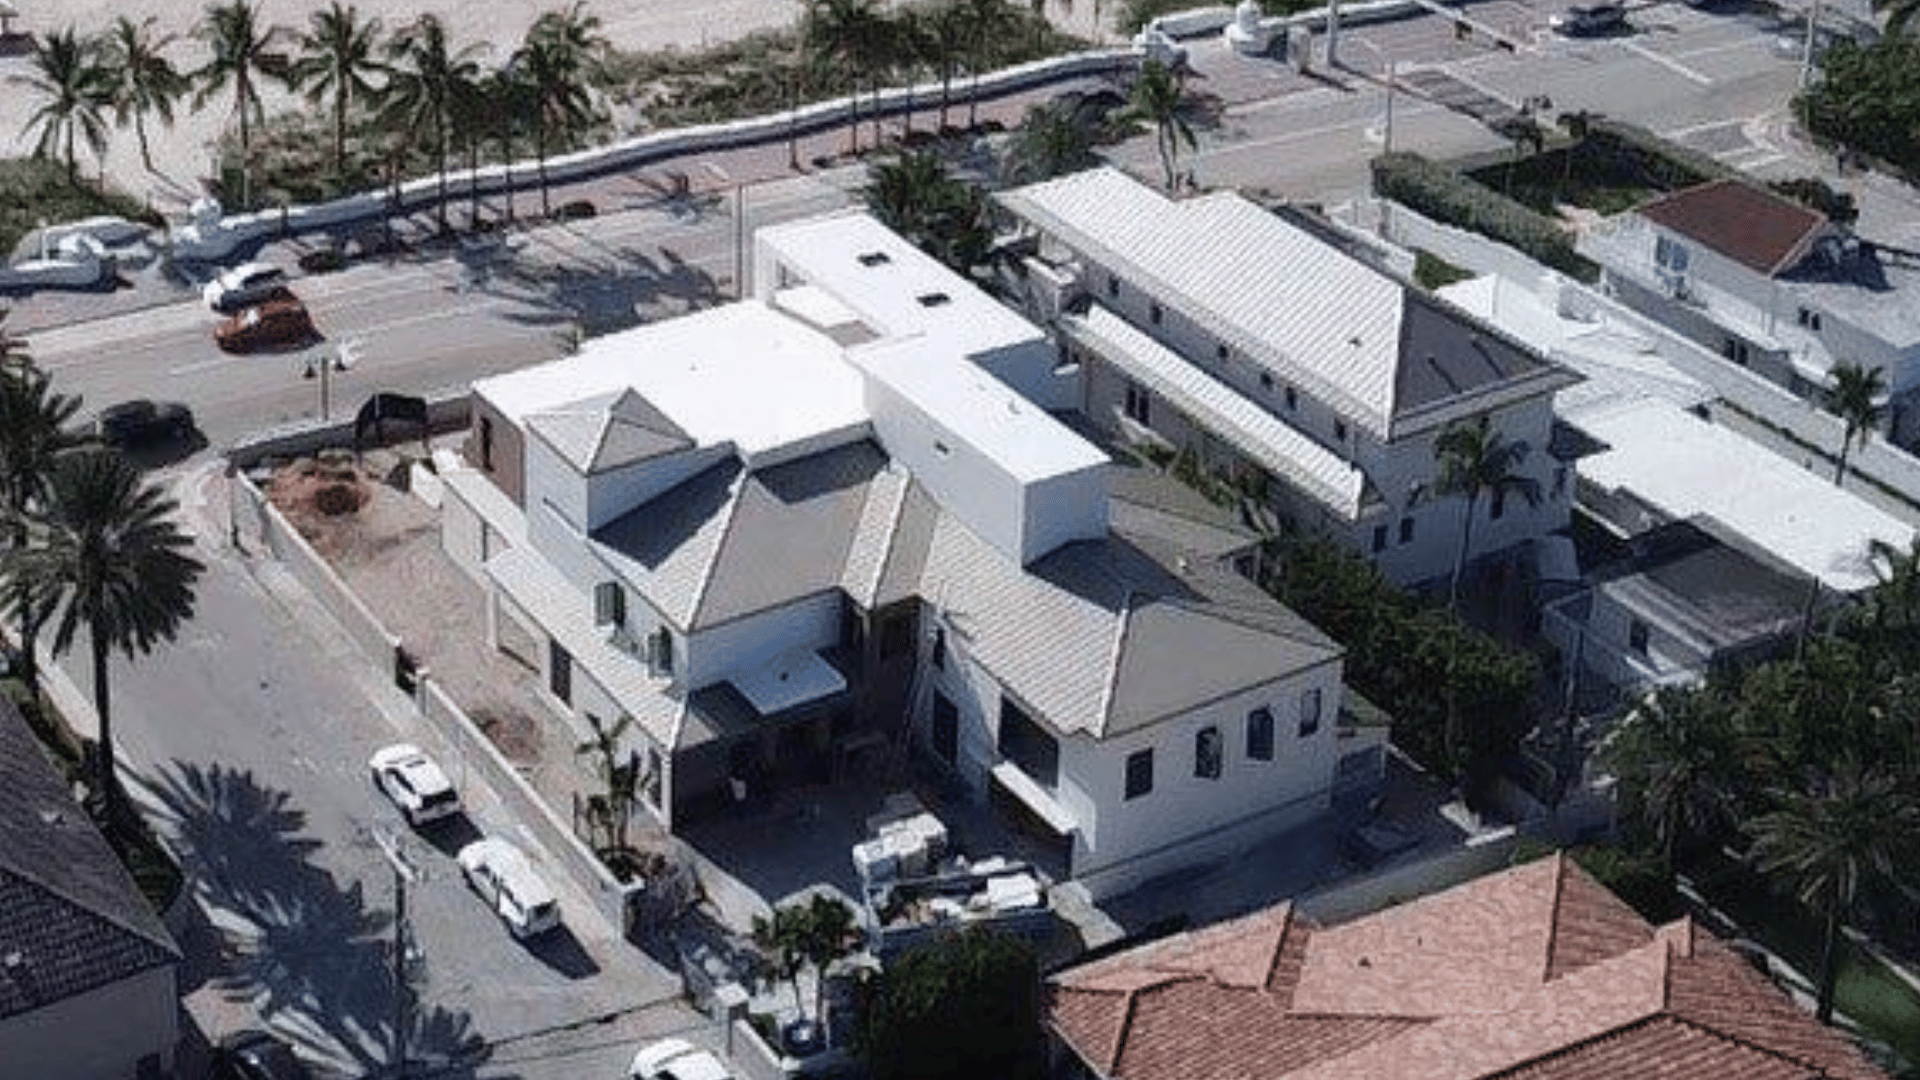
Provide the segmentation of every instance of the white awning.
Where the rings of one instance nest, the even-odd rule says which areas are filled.
[[[1121,318],[1096,304],[1085,316],[1069,316],[1061,321],[1069,337],[1086,347],[1280,479],[1332,509],[1342,520],[1358,519],[1366,480],[1363,472]]]
[[[751,670],[730,675],[729,680],[762,716],[769,716],[845,691],[848,684],[842,675],[814,651],[796,650],[781,655]]]
[[[1049,828],[1063,836],[1069,836],[1078,830],[1077,821],[1072,814],[1013,762],[1003,762],[991,768],[992,779],[1040,818]]]

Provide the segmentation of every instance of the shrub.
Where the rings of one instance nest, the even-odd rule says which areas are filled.
[[[1587,137],[1590,155],[1609,155],[1631,163],[1633,169],[1647,185],[1663,191],[1674,191],[1712,180],[1737,177],[1739,172],[1708,155],[1665,139],[1644,128],[1616,120],[1596,118],[1590,121]]]
[[[0,159],[0,262],[4,262],[9,254],[42,221],[53,224],[102,215],[115,215],[159,227],[165,223],[159,215],[124,193],[112,188],[101,189],[84,180],[78,183],[69,182],[62,165],[48,159]]]
[[[1432,291],[1454,283],[1471,279],[1474,274],[1439,257],[1424,249],[1416,249],[1414,274],[1417,283],[1423,288]]]
[[[1473,231],[1512,246],[1540,262],[1587,282],[1598,280],[1598,266],[1576,252],[1570,239],[1558,222],[1420,155],[1406,152],[1395,152],[1374,158],[1372,164],[1373,191],[1438,221]]]

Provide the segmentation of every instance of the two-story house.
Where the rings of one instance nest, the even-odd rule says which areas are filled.
[[[1340,725],[1341,649],[1211,554],[1180,546],[1145,513],[1112,514],[1106,455],[1041,407],[1064,377],[1046,335],[863,214],[847,214],[764,229],[755,236],[756,297],[590,342],[576,355],[475,383],[468,471],[448,474],[443,544],[487,590],[492,638],[538,665],[550,703],[576,726],[628,716],[629,750],[643,765],[642,802],[665,825],[722,813],[783,784],[868,777],[913,747],[1052,846],[1061,868],[1097,895],[1238,847],[1327,811],[1342,761],[1376,760],[1381,746]]]
[[[1884,420],[1886,434],[1904,446],[1920,437],[1920,415],[1911,404],[1920,388],[1920,255],[1857,237],[1816,211],[1738,179],[1721,179],[1662,196],[1583,235],[1578,249],[1603,267],[1603,287],[1622,301],[1721,355],[1728,362],[1751,370],[1805,398],[1817,401],[1836,364],[1849,363],[1884,372],[1891,405]]]
[[[1577,379],[1524,344],[1230,191],[1176,202],[1108,167],[1026,186],[1000,196],[1002,205],[1038,235],[1038,252],[1025,264],[1034,310],[1057,329],[1066,363],[1079,377],[1079,407],[1099,426],[1128,442],[1155,444],[1258,497],[1284,526],[1328,535],[1369,557],[1396,582],[1417,583],[1449,574],[1456,563],[1467,499],[1437,493],[1435,441],[1450,425],[1486,417],[1503,440],[1526,447],[1517,471],[1539,483],[1541,503],[1481,499],[1471,533],[1474,559],[1565,527],[1570,503],[1569,466],[1550,455],[1554,392]]]

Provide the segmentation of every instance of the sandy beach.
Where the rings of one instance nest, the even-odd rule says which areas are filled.
[[[177,213],[203,191],[202,178],[211,173],[212,146],[232,118],[230,99],[215,98],[200,113],[182,107],[171,130],[148,118],[154,168],[143,166],[132,126],[111,132],[105,162],[86,160],[82,168],[91,173],[102,169],[113,183],[164,213]],[[688,49],[798,22],[804,10],[804,0],[589,0],[588,9],[602,20],[607,38],[618,48],[637,50],[676,46]],[[21,13],[13,30],[41,36],[72,26],[83,34],[101,33],[121,13],[140,21],[152,17],[159,32],[179,35],[168,53],[183,72],[201,64],[205,49],[191,35],[203,12],[204,0],[13,0]],[[483,44],[494,63],[502,63],[540,12],[562,7],[567,0],[351,0],[364,16],[377,16],[389,32],[428,12],[441,16],[451,28],[456,45]],[[30,154],[35,136],[24,129],[40,102],[37,94],[8,80],[32,69],[28,57],[0,57],[0,157]],[[1093,38],[1095,5],[1085,0],[1046,0],[1047,14],[1057,26]],[[304,30],[310,12],[324,5],[308,0],[258,0],[265,23]],[[266,112],[317,108],[269,82],[261,88]]]
[[[608,40],[623,49],[690,48],[796,22],[804,9],[801,0],[590,0],[588,9],[602,20]],[[200,178],[210,172],[211,147],[231,118],[230,99],[214,99],[199,113],[183,108],[171,130],[148,118],[155,169],[144,168],[132,127],[112,132],[103,168],[111,181],[165,213],[179,210],[200,193]],[[204,48],[190,35],[205,5],[199,0],[13,0],[21,13],[12,28],[38,37],[72,26],[84,35],[102,32],[121,13],[137,20],[153,18],[158,30],[180,36],[168,52],[176,66],[186,71],[203,62]],[[563,6],[562,0],[352,0],[364,16],[377,16],[389,32],[428,12],[440,16],[452,30],[456,44],[482,43],[495,63],[502,62],[540,12]],[[39,104],[38,95],[8,78],[32,70],[28,57],[0,57],[0,156],[23,156],[32,152],[34,133],[23,130]],[[259,0],[264,22],[304,30],[311,11],[321,6],[308,0]],[[268,112],[313,107],[268,83],[261,94]],[[82,163],[89,173],[101,167],[97,161]]]

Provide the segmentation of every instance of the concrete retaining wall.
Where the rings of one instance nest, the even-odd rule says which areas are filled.
[[[1324,925],[1344,921],[1411,899],[1440,891],[1507,866],[1520,840],[1520,830],[1509,830],[1505,834],[1476,845],[1459,847],[1441,854],[1421,857],[1402,865],[1391,867],[1356,880],[1351,879],[1296,899],[1295,904]]]
[[[320,451],[352,446],[355,417],[348,415],[326,421],[304,421],[249,434],[228,448],[224,456],[238,469],[250,469],[269,458],[288,459],[311,455]],[[437,435],[466,428],[470,422],[471,394],[463,388],[433,393],[427,397],[429,433]],[[357,411],[358,403],[342,403],[349,409]],[[399,430],[399,424],[389,428],[390,434]]]
[[[463,780],[468,768],[478,770],[501,797],[517,823],[531,834],[591,901],[603,919],[625,936],[630,930],[634,899],[643,888],[641,883],[622,884],[611,873],[443,689],[424,668],[416,676],[413,700],[424,719],[453,745],[458,758],[455,775]],[[338,622],[382,674],[392,678],[402,639],[386,629],[353,591],[243,473],[231,477],[230,488],[238,512],[256,515],[267,548]]]
[[[549,158],[544,165],[549,185],[583,181],[685,155],[712,152],[810,134],[842,125],[855,108],[862,119],[922,109],[938,101],[941,83],[935,82],[817,103],[765,116],[646,134],[607,146]],[[284,207],[231,216],[205,231],[186,225],[174,231],[175,257],[218,261],[244,246],[280,236],[335,229],[433,207],[441,187],[438,175],[402,183],[395,199],[389,191],[367,192],[319,204]],[[1140,60],[1133,49],[1107,49],[1045,59],[954,83],[953,100],[989,99],[1056,82],[1133,70]],[[522,162],[449,172],[446,185],[449,200],[466,200],[474,189],[484,196],[539,189],[537,162]]]

